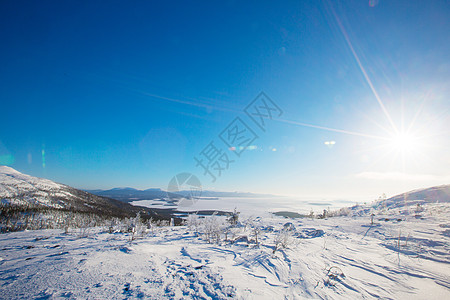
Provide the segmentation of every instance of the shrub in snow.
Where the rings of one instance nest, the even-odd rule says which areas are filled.
[[[77,225],[78,223],[79,229],[78,237],[82,238],[84,237],[88,237],[90,232],[90,224],[89,220],[85,219],[80,219],[82,220],[78,220]]]
[[[151,219],[147,220],[147,229],[149,229],[150,230],[153,235],[154,233],[156,225],[155,227],[154,223],[153,218],[149,218]]]
[[[186,220],[186,224],[189,230],[192,231],[196,231],[197,233],[198,229],[199,225],[200,225],[200,221],[197,215],[198,214],[189,214]]]
[[[258,238],[260,235],[262,231],[260,226],[254,226],[252,230],[252,235],[254,236],[255,240],[256,246],[259,246],[259,242]]]
[[[120,224],[120,220],[117,218],[113,218],[109,221],[108,228],[108,232],[111,234],[117,231],[118,229],[119,231],[118,227]]]
[[[146,232],[146,227],[147,227],[142,221],[141,217],[140,212],[138,212],[132,223],[132,226],[131,233],[132,231],[131,240],[132,241],[140,237],[143,237]]]
[[[253,242],[258,246],[259,244],[259,238],[263,230],[261,229],[263,228],[260,224],[261,218],[257,217],[258,218],[253,218],[249,217],[251,218],[246,219],[243,223],[244,226],[241,231],[243,231],[247,240],[248,243]],[[253,236],[253,240],[248,239]]]
[[[233,213],[230,216],[229,214],[228,223],[229,221],[232,225],[236,225],[237,224],[239,220],[239,216],[240,212],[237,212],[237,209],[235,208]]]
[[[294,238],[293,240],[292,232],[288,230],[283,229],[279,231],[275,237],[274,242],[275,246],[273,252],[274,253],[278,250],[283,248],[287,248],[294,243]]]
[[[339,209],[337,214],[339,215],[337,216],[347,216],[351,215],[352,212],[350,208],[346,207]]]
[[[166,227],[170,225],[170,222],[167,220],[157,220],[155,223],[156,226],[159,227]]]
[[[121,233],[128,233],[132,231],[132,227],[131,220],[128,218],[126,218],[122,220],[118,226]]]
[[[223,221],[217,215],[215,212],[212,216],[204,218],[203,223],[203,227],[205,236],[208,243],[217,242],[215,243],[220,243],[220,239],[221,233],[226,226],[225,225]]]
[[[328,212],[325,208],[323,211],[323,214],[319,214],[318,217],[320,219],[324,219],[328,216]]]
[[[241,235],[243,231],[243,228],[239,227],[229,227],[227,231],[227,238],[229,235],[229,240],[233,242],[234,243]]]
[[[326,217],[335,217],[344,216],[348,216],[352,214],[352,210],[350,208],[346,207],[335,210],[334,211],[328,210],[330,211],[324,210],[324,213],[320,215],[317,217],[322,219]],[[353,208],[355,208],[354,206]]]

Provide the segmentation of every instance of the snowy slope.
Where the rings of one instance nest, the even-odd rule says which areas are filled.
[[[381,202],[380,204],[390,207],[411,206],[418,205],[416,204],[422,205],[426,203],[446,203],[450,202],[450,185],[441,185],[443,186],[438,186],[424,189],[420,189],[401,194],[390,198],[386,200]]]
[[[23,174],[7,166],[0,166],[0,199],[3,204],[12,204],[22,206],[32,206],[94,213],[105,215],[110,215],[122,217],[134,217],[138,211],[145,210],[145,212],[151,215],[153,214],[153,210],[146,208],[136,207],[120,201],[104,197],[94,195],[87,192],[76,189],[66,185],[56,183],[52,181]]]
[[[372,299],[450,299],[450,216],[448,203],[438,204],[426,204],[421,218],[409,217],[399,221],[381,221],[370,225],[370,217],[338,217],[326,219],[299,219],[292,221],[291,241],[288,246],[273,253],[275,237],[288,220],[277,217],[263,219],[255,217],[235,228],[225,241],[223,235],[220,243],[208,243],[202,234],[201,225],[198,230],[183,226],[154,228],[141,239],[129,242],[130,234],[116,233],[110,234],[101,228],[93,229],[88,237],[80,236],[76,229],[67,235],[57,230],[46,230],[0,234],[0,295],[6,299],[26,298],[135,299]],[[259,226],[261,230],[259,247],[252,241],[248,244],[245,239],[253,240],[251,226]]]
[[[5,199],[2,201],[17,204],[25,204],[30,203],[39,204],[45,206],[50,206],[58,208],[63,208],[62,204],[51,200],[50,195],[58,195],[65,196],[64,190],[65,186],[58,184],[46,179],[38,178],[23,174],[7,166],[0,166],[0,198]]]

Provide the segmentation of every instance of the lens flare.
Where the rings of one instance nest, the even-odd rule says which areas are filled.
[[[45,152],[45,148],[43,147],[41,151],[42,161],[42,166],[44,170],[46,167]]]

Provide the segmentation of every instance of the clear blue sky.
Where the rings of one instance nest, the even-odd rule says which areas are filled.
[[[449,130],[450,8],[448,1],[356,1],[349,1],[160,1],[0,1],[0,94],[1,108],[0,129],[0,164],[7,164],[22,172],[86,189],[128,186],[139,188],[166,187],[171,177],[180,172],[191,172],[197,175],[207,189],[305,195],[358,195],[370,197],[384,193],[393,194],[407,189],[450,182]],[[212,141],[220,145],[218,136],[235,117],[240,117],[260,137],[239,157],[225,147],[224,151],[236,160],[214,183],[195,164],[194,158]],[[261,131],[242,111],[263,90],[284,112],[279,119],[268,122],[266,132]],[[363,134],[358,135],[312,127],[318,126]]]

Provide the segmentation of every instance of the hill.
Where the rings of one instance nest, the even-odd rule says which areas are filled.
[[[392,197],[385,200],[378,201],[378,206],[384,206],[390,208],[397,208],[407,206],[407,207],[412,206],[423,205],[429,203],[446,203],[450,202],[450,185],[441,185],[443,186],[438,186],[410,191]]]
[[[109,217],[134,217],[139,211],[144,218],[169,219],[172,213],[168,210],[158,210],[135,206],[110,198],[96,195],[62,184],[46,179],[35,177],[21,173],[10,167],[4,166],[0,166],[0,199],[3,207],[8,206],[38,209],[48,209],[87,213],[92,213],[100,216]]]

